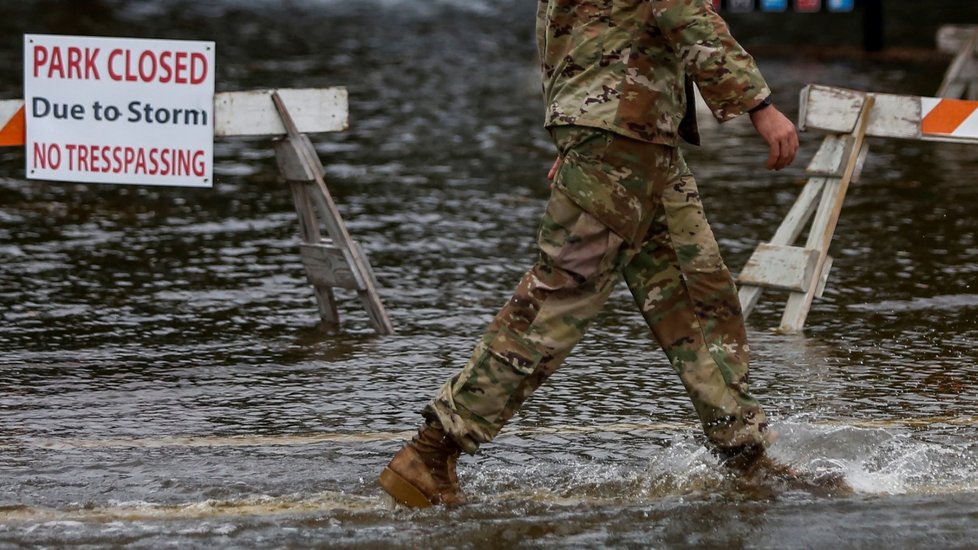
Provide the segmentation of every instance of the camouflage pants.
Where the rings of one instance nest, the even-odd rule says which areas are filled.
[[[748,390],[748,349],[743,317],[734,283],[720,256],[718,246],[705,217],[694,180],[677,148],[642,142],[597,129],[567,126],[551,129],[563,160],[538,236],[539,259],[522,278],[512,298],[495,317],[464,369],[448,381],[423,413],[428,420],[438,420],[466,452],[474,453],[480,444],[492,440],[534,390],[557,370],[605,303],[620,275],[624,278],[654,337],[682,380],[712,446],[727,450],[754,444],[767,446],[765,415]]]

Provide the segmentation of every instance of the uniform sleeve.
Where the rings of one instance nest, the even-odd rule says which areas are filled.
[[[549,0],[538,0],[538,4],[536,18],[536,40],[539,57],[542,63],[545,58],[546,38],[548,30],[548,14]]]
[[[770,90],[753,59],[731,35],[726,24],[715,10],[710,0],[653,0],[653,14],[660,29],[681,59],[687,73],[696,83],[704,99],[718,121],[725,121],[741,115],[759,104],[770,95]]]

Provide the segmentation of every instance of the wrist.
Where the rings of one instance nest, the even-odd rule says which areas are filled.
[[[752,115],[773,105],[772,98],[770,95],[763,99],[760,103],[755,106],[747,111],[748,113]]]

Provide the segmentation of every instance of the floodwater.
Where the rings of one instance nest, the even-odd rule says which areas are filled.
[[[316,308],[297,256],[297,223],[288,191],[278,180],[270,140],[220,140],[216,145],[216,186],[211,190],[52,183],[24,180],[22,150],[0,151],[0,547],[128,546],[137,547],[365,547],[976,548],[978,540],[978,159],[970,146],[874,141],[863,179],[850,191],[833,248],[835,267],[825,296],[814,305],[804,336],[774,335],[785,296],[768,293],[750,320],[754,387],[780,435],[771,455],[811,475],[839,474],[853,492],[809,491],[731,478],[701,446],[690,404],[621,287],[567,365],[530,402],[495,443],[461,462],[460,477],[473,503],[460,509],[419,511],[391,508],[374,482],[381,468],[419,422],[418,410],[462,363],[488,319],[505,300],[532,257],[534,231],[548,192],[544,177],[553,153],[541,125],[532,38],[532,3],[520,1],[372,0],[289,2],[3,2],[0,94],[20,98],[20,33],[44,32],[217,40],[220,90],[346,85],[351,93],[351,130],[314,137],[340,210],[371,260],[397,335],[375,337],[355,296],[339,292],[343,331],[334,337],[315,332]],[[805,133],[799,165],[777,174],[761,169],[766,154],[746,123],[705,128],[705,147],[687,152],[729,265],[736,272],[759,241],[769,238],[797,195],[820,136]],[[795,117],[797,92],[807,82],[922,95],[937,90],[948,57],[923,56],[894,59],[795,57],[767,46],[759,60],[786,112]],[[747,43],[792,39],[786,25],[767,37],[755,20],[740,19]],[[956,22],[978,15],[971,7],[955,14]]]

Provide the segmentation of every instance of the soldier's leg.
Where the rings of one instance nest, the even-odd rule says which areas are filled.
[[[661,166],[671,163],[671,148],[639,142],[594,129],[562,127],[552,131],[563,159],[539,234],[540,259],[522,279],[513,297],[494,319],[464,369],[445,384],[423,413],[429,421],[436,421],[468,452],[475,452],[479,444],[490,441],[536,388],[552,375],[579,340],[608,297],[623,265],[635,251],[633,243],[645,232],[657,180],[660,187],[666,180],[647,177],[649,173],[662,172]]]
[[[554,189],[539,234],[540,258],[522,278],[513,296],[492,321],[464,369],[448,381],[423,413],[429,421],[436,420],[468,453],[475,453],[480,443],[491,441],[523,401],[553,373],[583,336],[587,327],[603,306],[618,277],[617,261],[623,240],[581,209],[560,190]]]
[[[526,397],[553,372],[583,335],[586,328],[605,302],[618,275],[620,251],[623,240],[581,208],[562,191],[554,189],[539,235],[540,259],[523,277],[514,295],[493,321],[464,369],[444,385],[440,393],[423,412],[427,421],[418,434],[397,453],[381,474],[379,484],[397,501],[407,506],[457,505],[467,500],[458,484],[455,462],[461,450],[474,453],[480,444],[493,438]]]
[[[743,317],[734,282],[720,255],[718,246],[705,216],[695,182],[678,154],[678,160],[672,183],[666,186],[662,196],[662,207],[649,230],[644,245],[623,270],[624,277],[635,300],[655,337],[665,352],[688,392],[711,444],[721,451],[733,451],[754,446],[763,448],[768,444],[765,415],[748,390],[748,347]]]

